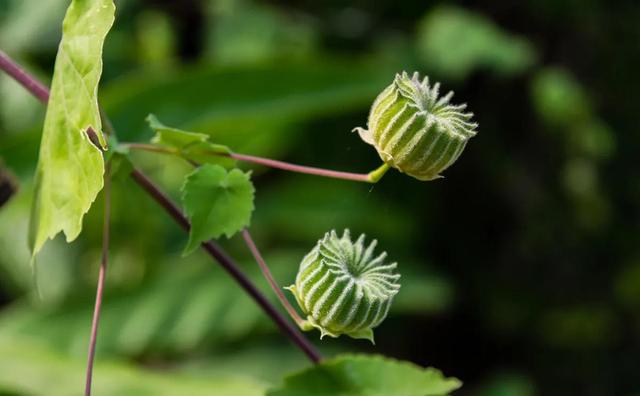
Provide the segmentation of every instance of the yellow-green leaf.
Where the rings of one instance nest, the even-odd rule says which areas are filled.
[[[159,121],[155,115],[151,114],[147,116],[147,121],[156,134],[152,139],[152,143],[175,149],[176,154],[187,160],[200,164],[206,163],[219,165],[228,168],[233,168],[236,164],[236,160],[228,156],[232,152],[227,146],[216,144],[209,142],[209,135],[205,134],[186,131],[164,125]]]
[[[191,222],[191,228],[188,244],[183,254],[188,254],[197,248],[199,244],[212,238],[217,238],[224,234],[229,237],[249,225],[254,206],[254,194],[255,190],[250,180],[249,173],[245,173],[238,169],[234,169],[228,172],[219,165],[205,164],[197,169],[187,177],[182,190],[182,199],[186,214]]]
[[[33,257],[40,250],[45,242],[63,231],[68,242],[75,240],[82,228],[82,218],[89,209],[103,185],[104,163],[101,150],[92,143],[88,134],[89,127],[94,131],[99,145],[106,149],[106,142],[103,136],[97,100],[97,89],[102,70],[102,50],[105,37],[113,23],[115,7],[112,0],[74,0],[68,8],[63,24],[63,32],[56,59],[49,101],[46,114],[35,178],[35,194],[32,208],[29,240]]]

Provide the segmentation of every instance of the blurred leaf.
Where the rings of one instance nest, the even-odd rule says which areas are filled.
[[[395,298],[389,315],[423,315],[436,312],[441,312],[447,309],[453,301],[454,297],[454,291],[450,280],[425,268],[424,263],[416,263],[399,261],[399,270],[402,276],[402,289]]]
[[[251,216],[254,209],[253,199],[255,190],[250,180],[249,173],[244,173],[238,169],[234,169],[228,172],[223,168],[217,165],[205,164],[186,177],[182,192],[182,200],[185,212],[191,222],[189,241],[185,249],[184,254],[192,253],[202,242],[225,235],[229,238],[242,229],[250,224]]]
[[[16,193],[18,189],[18,183],[15,177],[11,171],[6,169],[0,157],[0,210]]]
[[[60,36],[59,20],[63,19],[65,8],[68,4],[68,0],[4,0],[8,7],[6,14],[0,21],[0,47],[8,53],[25,52],[36,49],[48,49],[56,46]]]
[[[506,373],[497,375],[489,380],[476,394],[482,396],[535,396],[535,388],[530,378],[521,375],[509,373]]]
[[[150,113],[160,114],[167,125],[177,125],[186,130],[210,134],[215,142],[226,145],[235,151],[275,157],[304,136],[303,131],[294,132],[292,127],[305,120],[367,107],[381,88],[386,85],[391,72],[379,66],[355,62],[330,63],[321,60],[305,63],[281,62],[277,64],[237,68],[224,68],[204,66],[168,73],[155,74],[146,72],[119,79],[104,87],[101,101],[124,140],[137,140],[144,129],[144,118]]]
[[[177,149],[179,155],[188,160],[200,164],[208,163],[222,166],[226,168],[231,168],[235,166],[236,162],[233,158],[216,155],[217,154],[230,154],[231,150],[227,147],[223,145],[215,144],[209,142],[209,135],[200,133],[189,132],[166,126],[159,121],[152,113],[147,118],[148,125],[157,133],[152,139],[153,143]]]
[[[552,125],[561,126],[570,126],[571,124],[579,122],[590,116],[590,104],[584,91],[580,85],[567,71],[557,68],[545,68],[538,72],[533,81],[532,86],[533,101],[535,108],[539,114],[544,120]]]
[[[443,396],[460,387],[462,382],[454,378],[445,378],[440,371],[432,368],[425,369],[407,362],[398,361],[380,356],[354,355],[346,355],[333,359],[324,361],[318,365],[286,377],[282,386],[267,392],[267,396],[323,396],[327,395],[354,396]]]
[[[358,233],[365,232],[371,236],[385,241],[385,244],[396,243],[407,243],[415,233],[418,219],[399,203],[383,199],[381,193],[377,195],[377,190],[383,187],[338,182],[334,180],[301,176],[292,176],[271,184],[260,190],[255,217],[255,224],[264,228],[278,230],[278,235],[307,243],[317,240],[328,230],[349,228]]]
[[[535,51],[527,40],[513,35],[501,29],[492,22],[479,14],[458,8],[448,6],[437,8],[430,12],[422,21],[419,26],[417,41],[419,55],[424,63],[440,75],[456,79],[464,79],[474,70],[480,68],[487,68],[499,74],[508,76],[520,73],[532,65],[535,61],[536,56]]]
[[[141,63],[148,67],[164,68],[170,66],[175,62],[176,40],[175,35],[172,29],[171,21],[168,15],[151,10],[143,12],[136,20],[137,41],[140,49],[136,51]]]
[[[80,394],[83,387],[86,362],[82,359],[74,359],[56,353],[33,342],[17,338],[0,338],[0,392],[15,392],[19,394],[61,396]],[[122,363],[97,361],[94,373],[93,387],[96,394],[111,395],[149,395],[158,396],[191,395],[226,396],[230,395],[255,396],[263,395],[264,385],[254,380],[237,376],[211,377],[198,379],[183,375],[178,375],[165,370],[157,371],[146,370]]]
[[[102,188],[104,168],[102,153],[92,143],[86,134],[87,128],[93,128],[102,146],[107,146],[101,131],[101,123],[96,94],[102,67],[101,59],[103,42],[114,20],[114,3],[110,0],[94,0],[89,2],[73,1],[68,10],[63,23],[63,36],[58,52],[44,127],[37,170],[34,202],[32,209],[29,237],[33,257],[38,253],[47,239],[51,239],[62,230],[65,234],[68,242],[74,240],[81,231],[83,217]]]
[[[214,62],[224,64],[233,64],[259,62],[277,58],[287,59],[311,56],[317,40],[317,34],[314,28],[312,19],[293,12],[282,12],[275,7],[253,1],[235,0],[236,1],[211,2],[209,15],[210,21],[209,43],[207,54]]]
[[[618,300],[627,307],[633,310],[637,313],[640,312],[640,260],[631,260],[628,266],[623,267],[616,277],[615,282],[615,293]]]
[[[256,330],[265,328],[267,321],[255,303],[216,265],[208,260],[198,261],[169,257],[166,262],[154,263],[163,270],[133,290],[107,291],[102,308],[100,338],[97,348],[100,356],[124,355],[137,357],[151,350],[156,354],[189,352],[204,346],[217,346],[242,340]],[[85,355],[92,312],[92,296],[88,294],[71,299],[64,305],[53,309],[33,306],[25,301],[15,303],[9,308],[3,310],[0,316],[0,337],[12,337],[19,336],[38,339],[60,350],[79,356]],[[259,279],[257,269],[250,271],[253,279]]]
[[[615,336],[615,325],[613,313],[606,307],[585,305],[565,308],[554,308],[550,310],[540,319],[539,326],[540,334],[542,338],[552,345],[561,347],[572,348],[587,348],[600,347],[614,342]]]

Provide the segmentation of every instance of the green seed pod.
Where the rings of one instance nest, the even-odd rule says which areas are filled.
[[[449,103],[453,95],[452,91],[443,97],[439,97],[439,82],[430,87],[428,76],[420,81],[417,71],[411,78],[405,72],[397,75],[392,83],[374,101],[368,119],[368,129],[358,128],[354,129],[366,143],[373,145],[384,163],[420,180],[431,180],[441,177],[440,173],[454,163],[462,153],[468,140],[476,134],[477,124],[470,121],[473,114],[463,112],[467,104],[453,105]]]
[[[400,275],[396,273],[397,263],[385,264],[386,252],[374,257],[375,239],[368,247],[364,246],[365,234],[361,235],[355,242],[351,241],[349,230],[345,230],[341,238],[333,231],[326,234],[316,245],[310,253],[305,256],[300,265],[295,284],[288,288],[294,295],[299,305],[307,318],[301,326],[303,330],[320,329],[321,338],[327,335],[334,337],[345,334],[353,338],[364,338],[373,342],[373,328],[379,325],[385,318],[392,302],[400,287],[399,281]]]

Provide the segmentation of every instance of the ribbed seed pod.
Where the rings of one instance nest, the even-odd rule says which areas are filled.
[[[454,94],[451,90],[447,95],[439,97],[439,82],[430,87],[428,76],[421,81],[417,72],[410,78],[407,73],[397,74],[392,83],[374,101],[368,119],[368,129],[354,128],[364,141],[374,146],[383,161],[396,169],[420,180],[431,180],[441,177],[440,173],[454,163],[462,153],[469,139],[476,134],[477,124],[470,121],[473,113],[464,113],[467,104],[455,105],[448,103]]]
[[[373,342],[373,328],[379,325],[387,315],[392,301],[400,287],[399,281],[400,275],[396,272],[397,263],[385,264],[386,252],[374,257],[374,251],[377,241],[375,240],[365,247],[363,234],[354,243],[351,239],[349,230],[345,230],[341,238],[333,231],[327,233],[301,262],[295,284],[287,288],[294,294],[299,305],[307,317],[302,330],[320,329],[322,338],[326,335],[333,337],[345,334],[353,338],[365,338]]]

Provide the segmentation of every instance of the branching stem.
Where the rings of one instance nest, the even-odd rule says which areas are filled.
[[[309,358],[312,362],[317,363],[321,360],[320,354],[310,342],[278,311],[241,271],[235,262],[228,256],[224,250],[212,241],[202,243],[202,248],[213,258],[219,262],[271,318],[280,328]],[[32,76],[28,74],[3,52],[0,50],[0,69],[6,72],[43,103],[47,103],[49,95],[49,90]],[[190,224],[188,220],[177,206],[141,171],[134,169],[131,174],[132,178],[180,224],[185,230],[189,230]],[[112,126],[104,116],[103,127],[112,130]],[[101,291],[96,293],[101,296]]]
[[[310,342],[283,316],[280,313],[242,272],[233,260],[213,241],[209,241],[202,244],[202,248],[211,256],[218,261],[221,265],[240,285],[263,309],[280,328],[282,332],[288,336],[291,340],[302,349],[312,362],[317,363],[321,360],[320,354]],[[176,204],[159,189],[148,177],[135,168],[131,175],[134,180],[155,200],[178,222],[186,232],[190,229],[190,223]]]
[[[299,165],[286,162],[255,156],[237,153],[230,153],[226,154],[212,151],[210,155],[230,157],[237,160],[261,165],[292,172],[319,176],[337,179],[354,181],[372,183],[376,183],[386,172],[389,168],[386,163],[377,169],[367,174],[356,173],[337,171],[320,168]],[[123,143],[122,145],[131,149],[175,155],[180,155],[180,151],[174,148],[152,144],[138,143]]]

